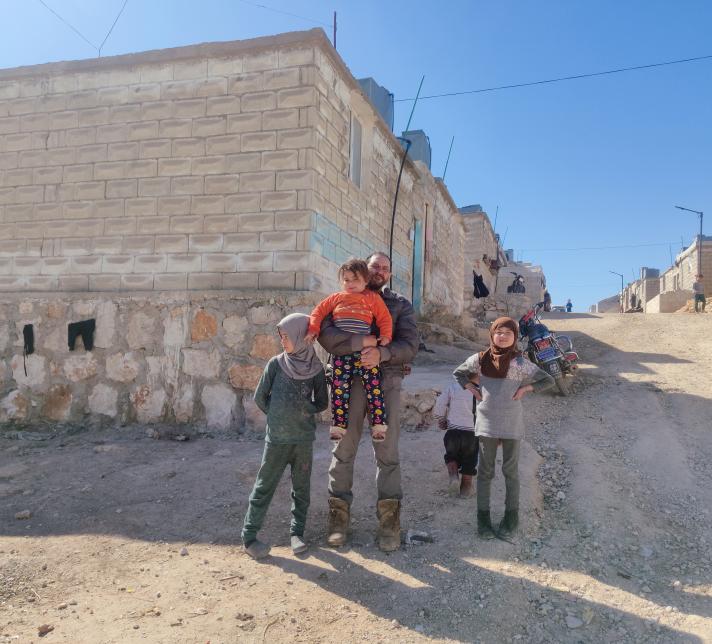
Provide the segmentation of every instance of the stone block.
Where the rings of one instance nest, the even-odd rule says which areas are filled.
[[[136,142],[119,142],[117,143],[109,143],[107,149],[107,157],[109,162],[139,159],[139,144]]]
[[[201,395],[201,401],[206,413],[206,423],[209,428],[222,429],[229,429],[235,424],[235,407],[237,400],[236,394],[226,384],[218,383],[219,384],[206,385],[203,389]]]
[[[206,100],[203,98],[196,98],[194,99],[190,99],[174,101],[173,106],[175,118],[197,118],[204,117],[206,113]]]
[[[197,194],[204,194],[204,178],[201,176],[182,176],[172,178],[171,183],[171,188],[172,194],[178,195]]]
[[[307,49],[280,49],[278,52],[278,65],[280,68],[289,67],[294,67],[312,64],[314,61],[314,51],[311,47]]]
[[[76,184],[76,191],[75,195],[78,200],[102,200],[105,198],[106,188],[106,183],[103,181],[89,181],[87,182],[81,182]]]
[[[263,372],[263,368],[252,364],[242,362],[240,363],[234,363],[228,370],[229,381],[234,388],[240,390],[246,390],[253,392]]]
[[[242,73],[230,77],[228,80],[228,93],[232,95],[239,95],[250,92],[256,92],[262,90],[264,86],[264,77],[262,73]]]
[[[129,88],[129,98],[130,102],[142,103],[142,107],[149,102],[160,100],[160,83],[140,83],[142,84],[131,85]],[[141,118],[143,118],[143,111]]]
[[[133,269],[135,273],[163,273],[166,269],[167,263],[167,259],[165,255],[140,255],[134,258],[134,267]]]
[[[103,273],[124,274],[133,272],[134,257],[130,255],[110,255],[102,257],[102,263],[101,272]]]
[[[198,79],[204,79],[207,75],[207,59],[200,59],[198,60],[191,60],[178,62],[174,63],[173,70],[173,77],[175,80]]]
[[[114,419],[117,415],[117,408],[118,394],[117,390],[108,385],[102,384],[98,384],[92,390],[88,398],[89,410],[93,413],[99,415],[104,415]]]
[[[35,184],[54,184],[62,182],[63,170],[61,166],[55,166],[57,167],[36,168],[34,169],[32,182]]]
[[[141,141],[151,139],[157,139],[159,135],[159,121],[144,121],[142,122],[130,123],[127,128],[127,132],[126,139],[130,141]]]
[[[273,91],[261,91],[263,92],[246,93],[241,96],[241,113],[262,112],[275,109],[277,104],[277,94]]]
[[[196,312],[191,324],[191,342],[199,342],[208,340],[216,336],[217,332],[217,320],[215,316],[201,308]]]
[[[222,288],[222,274],[214,272],[201,272],[199,273],[191,273],[188,277],[188,289],[201,291],[216,290]]]
[[[274,270],[279,271],[308,271],[312,269],[312,253],[301,251],[279,251],[274,253]]]
[[[192,137],[192,119],[167,119],[159,122],[159,129],[158,136],[161,138],[169,138]]]
[[[142,159],[156,159],[168,157],[171,157],[173,141],[169,139],[150,139],[152,140],[141,141],[139,154]]]
[[[213,155],[213,156],[194,158],[191,165],[191,173],[194,175],[218,175],[226,173],[226,157],[221,155]]]
[[[254,72],[275,69],[277,66],[277,50],[246,56],[243,60],[243,69],[247,72]]]
[[[87,291],[89,284],[88,275],[69,275],[67,276],[59,276],[59,290],[63,291],[78,292]],[[78,264],[87,258],[78,258],[74,261]],[[90,271],[91,274],[97,271]]]
[[[241,136],[241,152],[249,152],[271,150],[276,149],[277,143],[277,133],[273,132],[253,132],[249,133],[246,133]]]
[[[136,233],[136,219],[132,217],[123,217],[119,218],[106,218],[104,225],[104,232],[107,236],[116,235],[128,235]]]
[[[144,423],[158,422],[163,418],[167,400],[165,391],[161,388],[154,389],[147,385],[141,385],[130,393],[130,399],[136,413],[137,421]]]
[[[179,176],[191,174],[191,159],[186,157],[187,158],[163,158],[158,160],[158,166],[157,171],[159,176]]]
[[[234,234],[225,234],[223,240],[223,250],[227,252],[254,251],[259,250],[259,237],[258,233],[236,233]]]
[[[205,176],[205,191],[206,195],[211,194],[228,194],[238,192],[238,174],[218,174],[220,175]]]
[[[222,234],[198,234],[189,236],[189,248],[191,252],[205,253],[206,252],[216,252],[222,250],[223,240]]]
[[[241,252],[237,254],[237,270],[249,272],[258,271],[269,271],[273,269],[273,253],[269,252]]]
[[[81,238],[67,238],[60,240],[61,253],[65,256],[72,256],[91,255],[93,248],[93,243],[91,239]]]
[[[154,275],[154,290],[183,290],[187,289],[187,274],[183,273],[164,273]]]
[[[176,422],[181,423],[185,423],[189,422],[193,419],[194,411],[194,393],[192,383],[183,383],[174,396],[172,402],[173,411]]]
[[[110,111],[109,118],[111,123],[128,123],[141,120],[142,117],[141,112],[141,105],[134,103],[129,104],[119,105],[110,107]]]
[[[226,134],[219,136],[212,136],[205,140],[205,150],[206,154],[232,154],[240,150],[240,134]]]
[[[260,170],[261,164],[261,158],[259,153],[243,153],[239,154],[231,154],[226,156],[226,170],[230,173],[240,173]]]
[[[123,238],[118,236],[106,237],[95,238],[93,241],[93,246],[91,252],[97,255],[110,255],[121,254],[123,247]]]
[[[314,226],[314,214],[310,211],[280,211],[275,214],[275,230],[312,230]]]
[[[129,348],[133,350],[144,348],[154,347],[157,330],[156,319],[152,316],[147,314],[142,311],[138,311],[130,315],[128,323],[127,340]]]
[[[169,272],[186,273],[199,272],[201,269],[201,256],[198,254],[183,254],[179,255],[167,255],[167,266],[166,270]]]
[[[106,181],[106,197],[110,199],[115,198],[125,198],[136,197],[138,193],[138,184],[136,179],[117,179],[117,180]]]
[[[316,137],[314,128],[298,128],[300,129],[284,130],[277,132],[277,149],[311,148],[316,147]]]
[[[291,290],[295,289],[295,272],[267,272],[258,274],[258,289],[278,289]]]
[[[215,96],[207,98],[206,109],[207,116],[224,115],[238,113],[241,111],[240,106],[240,100],[239,96],[228,95],[226,96]]]
[[[220,353],[217,349],[210,352],[204,350],[185,348],[181,351],[183,361],[182,370],[186,375],[210,379],[219,378],[221,359]]]
[[[267,231],[260,233],[259,249],[265,251],[287,251],[296,250],[296,231]]]
[[[238,193],[239,194],[230,195],[225,198],[225,209],[226,213],[253,213],[260,210],[260,193],[244,193],[246,194]]]
[[[202,156],[206,154],[205,140],[200,138],[187,138],[183,139],[172,140],[172,155],[175,157],[185,157]]]
[[[139,196],[144,197],[165,196],[170,194],[170,177],[159,177],[157,178],[145,178],[139,179],[138,188],[138,192]],[[160,159],[158,173],[161,174],[160,169]]]
[[[46,358],[35,353],[27,356],[19,355],[14,355],[11,360],[10,365],[14,379],[19,386],[27,387],[35,391],[44,391],[48,373]]]
[[[95,212],[95,203],[88,201],[81,202],[65,202],[62,207],[64,219],[81,219],[86,220],[89,218],[94,216]],[[84,228],[84,221],[81,228]]]
[[[106,301],[99,304],[97,308],[95,339],[94,343],[96,347],[106,349],[114,346],[116,327],[117,305],[110,301]]]
[[[252,346],[250,352],[251,357],[264,360],[268,360],[275,355],[277,355],[281,350],[280,344],[275,334],[256,334],[253,339]]]
[[[188,236],[177,234],[175,235],[157,235],[155,239],[155,251],[158,253],[185,253],[188,249]]]
[[[4,416],[9,420],[22,420],[26,418],[30,407],[30,402],[28,398],[23,395],[20,391],[16,390],[9,393],[0,403],[0,408],[2,411]]]
[[[13,264],[13,273],[16,275],[39,275],[43,267],[42,258],[30,257],[15,257]]]
[[[102,162],[106,161],[108,157],[107,151],[108,147],[107,144],[95,144],[93,145],[81,146],[76,149],[76,163],[80,164]]]
[[[119,142],[128,140],[129,125],[125,124],[111,124],[107,125],[99,125],[96,129],[96,142],[100,144],[105,143]]]
[[[281,150],[279,151],[268,151],[262,153],[261,166],[263,170],[296,170],[299,166],[299,150]]]
[[[274,230],[274,215],[271,213],[261,213],[257,214],[242,214],[238,216],[238,232],[257,232],[270,230]]]
[[[77,382],[91,378],[97,374],[97,362],[92,353],[87,353],[83,354],[70,356],[65,359],[63,366],[63,372],[66,378],[72,382]]]
[[[142,159],[140,160],[133,160],[125,162],[125,176],[131,178],[136,178],[155,177],[157,174],[157,159]]]
[[[237,228],[237,217],[234,215],[218,215],[220,214],[206,216],[204,222],[204,229],[205,233],[227,233],[236,232]]]
[[[203,272],[214,272],[218,273],[231,272],[235,272],[236,268],[236,254],[218,253],[203,254],[201,267]],[[220,288],[221,281],[215,288]]]
[[[154,64],[151,64],[138,68],[141,83],[151,83],[165,81],[173,79],[173,65],[171,64],[158,65]]]
[[[140,372],[139,355],[131,353],[121,354],[123,353],[117,353],[111,355],[106,358],[106,374],[109,379],[119,382],[126,383],[132,382],[136,379]]]
[[[50,387],[42,405],[42,409],[41,414],[46,418],[60,422],[67,420],[72,406],[72,391],[69,385],[65,385],[57,384]]]
[[[158,215],[186,215],[190,213],[191,197],[189,196],[182,196],[180,197],[159,197],[158,202]]]
[[[92,180],[94,178],[93,173],[93,164],[81,164],[79,165],[65,166],[63,170],[63,181],[66,183],[72,183],[88,181]]]
[[[90,274],[95,274],[101,272],[102,257],[98,256],[85,256],[83,257],[73,257],[70,261],[70,272],[72,273],[85,275]],[[78,284],[83,283],[88,285],[88,280],[82,280],[80,279],[75,281]]]
[[[145,217],[151,217],[157,214],[157,202],[156,198],[152,198],[140,197],[141,198],[126,199],[125,204],[125,212],[128,217],[136,217],[139,225]]]
[[[227,120],[225,116],[212,116],[193,120],[192,131],[192,137],[207,137],[221,135],[225,134],[227,131]]]
[[[120,277],[121,290],[131,290],[138,291],[153,290],[154,286],[154,279],[153,274],[143,273],[145,274],[122,274]]]
[[[276,191],[272,192],[261,192],[261,210],[266,211],[270,211],[293,210],[297,208],[297,191]]]
[[[204,217],[201,215],[187,215],[183,216],[175,216],[171,218],[171,233],[185,233],[190,234],[197,233],[201,233],[203,229],[203,225]]]
[[[249,323],[247,317],[236,315],[225,317],[222,324],[225,335],[223,339],[227,346],[234,348],[245,344],[249,327]]]

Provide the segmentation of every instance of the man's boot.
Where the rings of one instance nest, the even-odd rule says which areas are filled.
[[[473,476],[463,474],[459,489],[459,494],[460,498],[469,498],[474,495]]]
[[[496,535],[495,535],[491,521],[490,510],[483,511],[479,510],[477,512],[477,526],[478,534],[482,539],[489,540],[494,539]]]
[[[502,539],[510,539],[515,532],[518,526],[518,509],[514,509],[512,510],[505,510],[504,516],[499,525],[497,532],[497,536]]]
[[[447,463],[447,469],[449,477],[448,492],[449,496],[453,496],[457,495],[460,487],[459,467],[456,461],[452,461]]]
[[[328,501],[329,507],[327,534],[327,542],[328,546],[335,547],[343,546],[347,541],[350,519],[350,509],[347,502],[337,497],[329,497]]]
[[[378,537],[378,546],[381,551],[388,552],[397,550],[400,546],[400,501],[397,499],[384,499],[377,502],[377,515],[379,520]]]

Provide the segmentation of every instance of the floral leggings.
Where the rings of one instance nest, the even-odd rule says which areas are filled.
[[[366,395],[372,440],[378,442],[385,440],[387,425],[386,413],[382,388],[382,374],[379,367],[368,369],[363,366],[360,359],[360,351],[355,353],[335,357],[332,387],[332,404],[333,422],[330,432],[330,439],[339,441],[345,433],[348,425],[349,411],[349,402],[352,379],[359,376],[362,380]]]

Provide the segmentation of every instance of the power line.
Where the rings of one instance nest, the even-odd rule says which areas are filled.
[[[247,0],[238,0],[239,2],[277,13],[289,16],[315,24],[317,24],[331,28],[332,24],[285,11]]]
[[[98,49],[99,56],[101,56],[101,51],[104,45],[108,39],[117,23],[123,12],[129,0],[124,0],[123,4],[115,19],[108,32]]]
[[[481,93],[546,84],[613,74],[631,71],[647,69],[665,66],[699,61],[712,59],[712,54],[696,57],[622,68],[597,72],[581,74],[536,81],[469,90],[451,92],[425,96],[421,96],[420,100],[457,96]],[[395,102],[413,101],[412,97],[411,98],[397,99]]]
[[[568,252],[577,251],[600,250],[626,249],[631,248],[653,247],[656,246],[669,246],[670,242],[661,242],[659,243],[651,243],[622,245],[606,246],[590,247],[568,248],[549,248],[527,249],[520,249],[521,252],[542,252],[557,251]]]
[[[73,31],[81,38],[93,48],[98,51],[100,49],[86,37],[76,28],[70,23],[66,20],[58,13],[45,3],[44,0],[38,0],[42,5]]]

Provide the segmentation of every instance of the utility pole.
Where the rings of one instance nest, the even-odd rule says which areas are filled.
[[[697,246],[698,246],[697,259],[697,275],[702,275],[702,251],[703,229],[703,212],[675,205],[675,208],[684,211],[690,212],[698,215],[699,219],[699,234]]]
[[[624,275],[615,271],[609,270],[610,273],[617,275],[621,278],[620,307],[620,312],[623,313],[624,311],[623,297],[624,291]]]

